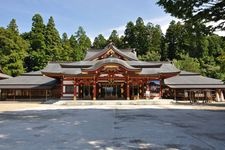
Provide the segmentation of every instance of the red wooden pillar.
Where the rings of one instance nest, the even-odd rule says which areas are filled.
[[[61,82],[61,95],[60,93],[61,98],[63,98],[64,88],[63,83],[64,77],[62,77]]]
[[[75,78],[74,80],[74,100],[78,99],[77,98],[77,84]]]
[[[162,96],[162,79],[160,79],[160,89],[159,98],[163,97]]]
[[[127,77],[127,100],[130,100],[130,92],[129,81],[129,77]]]
[[[93,100],[96,100],[96,81],[94,79],[93,86]]]

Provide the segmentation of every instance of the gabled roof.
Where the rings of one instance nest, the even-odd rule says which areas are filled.
[[[141,69],[140,68],[136,68],[129,65],[126,61],[116,58],[108,58],[100,60],[99,60],[94,63],[96,64],[92,64],[94,65],[88,68],[84,68],[81,70],[86,71],[93,71],[105,65],[110,64],[117,64],[122,66],[131,71],[141,71]]]
[[[140,61],[126,61],[128,64],[134,67],[145,68],[145,67],[148,68],[156,67],[157,69],[157,67],[160,68],[162,64],[163,63],[158,62],[154,62]]]
[[[60,63],[60,66],[63,68],[77,68],[90,67],[96,62],[94,61],[75,61],[77,62],[64,63]]]
[[[5,79],[12,78],[12,77],[6,74],[0,73],[0,79]]]
[[[148,75],[161,74],[174,73],[178,73],[181,71],[175,67],[175,66],[168,62],[162,62],[161,66],[159,67],[149,68],[151,67],[146,68],[142,68],[142,71],[140,72],[141,76],[142,74],[144,75]]]
[[[138,60],[138,59],[135,52],[134,53],[132,49],[130,49],[120,50],[113,45],[114,44],[111,44],[107,45],[104,49],[100,50],[92,49],[88,50],[86,55],[84,59],[85,60],[93,60],[97,58],[107,52],[107,51],[112,49],[114,51],[120,55],[128,59],[129,60]]]
[[[19,76],[8,79],[2,80],[0,80],[0,89],[32,89],[30,88],[40,89],[44,88],[44,89],[48,88],[52,88],[57,82],[57,80],[53,78],[45,76],[36,76],[38,75],[30,76],[32,75],[27,76],[23,75],[24,76]]]
[[[164,83],[170,87],[173,88],[225,88],[225,86],[221,80],[211,78],[202,76],[197,73],[186,72],[182,71],[181,74],[164,80]]]
[[[40,70],[39,71],[35,71],[24,73],[20,76],[42,76],[42,74]]]
[[[178,69],[172,64],[168,62],[167,63],[163,63],[161,67],[160,73],[178,73],[181,71]]]
[[[79,67],[74,67],[74,65],[68,65],[67,67],[66,62],[65,64],[64,62],[62,66],[60,63],[48,63],[48,65],[42,70],[40,71],[44,74],[49,74],[64,75],[76,75],[81,73],[81,66]],[[65,65],[66,67],[64,67]]]
[[[46,67],[42,70],[40,71],[44,74],[46,73],[61,74],[62,72],[62,71],[61,67],[59,63],[48,63]]]
[[[12,78],[12,77],[8,75],[3,73],[1,66],[0,68],[0,79],[5,79]]]

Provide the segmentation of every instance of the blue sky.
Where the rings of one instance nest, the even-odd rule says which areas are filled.
[[[142,17],[146,22],[150,22],[161,25],[163,31],[164,33],[169,23],[173,19],[169,15],[164,12],[163,9],[156,5],[154,0],[88,0],[90,1],[84,0],[2,0],[0,7],[0,26],[6,27],[12,18],[15,18],[19,27],[20,32],[30,31],[32,22],[32,16],[36,13],[40,13],[44,19],[45,23],[47,23],[49,17],[53,15],[56,25],[61,35],[65,31],[69,36],[77,31],[78,26],[83,26],[88,36],[92,38],[92,39],[99,34],[102,34],[107,37],[114,28],[121,34],[123,33],[125,26],[128,21],[135,21],[138,17]]]

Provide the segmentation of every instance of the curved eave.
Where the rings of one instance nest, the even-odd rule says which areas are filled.
[[[175,89],[225,89],[225,85],[223,84],[165,84],[169,87]]]
[[[172,77],[177,75],[181,72],[179,71],[177,72],[167,72],[165,73],[161,72],[159,73],[162,78],[164,79]]]
[[[95,59],[99,57],[100,56],[101,56],[107,52],[108,50],[112,49],[113,50],[120,55],[124,57],[129,59],[130,60],[137,60],[139,59],[135,59],[133,58],[128,56],[122,52],[118,49],[113,46],[109,46],[111,47],[107,47],[100,52],[94,55],[89,58],[85,59],[86,60],[90,61]]]
[[[61,76],[64,74],[60,72],[55,73],[57,72],[47,72],[41,71],[42,74],[48,76],[52,76],[56,77]]]
[[[128,71],[140,72],[141,70],[141,68],[135,68],[131,66],[127,66],[126,64],[126,66],[120,63],[112,62],[114,63],[110,62],[112,63],[107,62],[100,65],[94,66],[93,66],[89,68],[83,68],[81,69],[83,73],[84,72],[88,72],[95,71],[102,67],[106,65],[114,65],[121,66],[121,67],[126,69]]]
[[[50,89],[54,87],[56,83],[51,85],[46,85],[42,84],[44,85],[29,84],[25,85],[27,84],[21,85],[17,85],[19,84],[15,85],[11,84],[12,85],[0,85],[0,89]]]

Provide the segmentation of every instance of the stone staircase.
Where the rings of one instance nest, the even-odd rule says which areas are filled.
[[[59,105],[75,105],[79,106],[88,105],[167,105],[175,103],[175,101],[171,99],[159,99],[155,100],[94,100],[96,101],[92,100],[60,100],[52,104]]]

